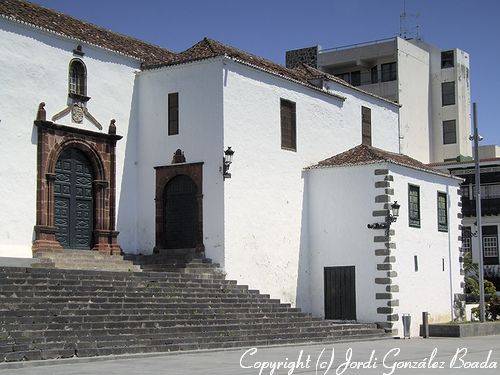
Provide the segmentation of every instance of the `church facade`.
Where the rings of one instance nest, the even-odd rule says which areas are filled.
[[[429,169],[411,158],[399,159],[399,105],[361,90],[306,65],[291,69],[206,38],[180,54],[126,37],[25,2],[7,0],[0,2],[0,75],[2,82],[0,107],[1,191],[3,211],[0,215],[0,257],[30,257],[38,251],[90,250],[110,254],[145,254],[172,249],[192,248],[221,264],[227,276],[318,315],[333,319],[384,322],[390,330],[400,328],[400,313],[409,312],[417,319],[420,311],[430,311],[437,321],[454,318],[454,304],[461,291],[458,179]],[[355,267],[342,275],[353,288],[353,313],[327,311],[327,271],[337,267]],[[388,228],[367,229],[372,221],[384,221],[396,199],[401,206],[401,218]],[[315,168],[318,162],[354,149],[350,159],[334,167]],[[438,304],[426,303],[439,285]]]

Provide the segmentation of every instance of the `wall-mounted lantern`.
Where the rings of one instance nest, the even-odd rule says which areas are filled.
[[[367,227],[371,229],[385,229],[388,234],[391,224],[396,221],[399,214],[400,205],[396,201],[390,205],[390,210],[388,210],[385,218],[385,222],[380,223],[368,224]]]
[[[223,177],[224,179],[229,178],[231,178],[231,174],[228,172],[231,164],[234,153],[235,152],[229,147],[224,151],[223,164]]]

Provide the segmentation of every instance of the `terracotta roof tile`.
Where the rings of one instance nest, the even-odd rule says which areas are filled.
[[[34,4],[25,1],[15,0],[0,0],[0,16],[17,22],[24,23],[90,44],[94,45],[132,57],[144,62],[151,63],[161,61],[165,61],[173,58],[174,53],[164,48],[147,43],[131,37],[116,33],[101,27],[74,18],[56,11]]]
[[[292,80],[326,94],[344,99],[341,95],[329,93],[321,88],[312,84],[309,76],[302,71],[288,68],[258,56],[249,53],[236,48],[208,38],[205,38],[188,49],[178,54],[173,58],[163,62],[148,64],[143,65],[144,69],[155,69],[167,66],[182,64],[205,59],[221,56],[226,56],[240,62],[254,67],[270,73],[287,79]]]
[[[443,176],[449,177],[453,177],[448,174],[430,167],[423,163],[406,155],[391,152],[370,146],[364,145],[359,145],[355,147],[334,156],[321,161],[314,165],[307,168],[308,169],[347,166],[352,166],[369,164],[387,162]]]

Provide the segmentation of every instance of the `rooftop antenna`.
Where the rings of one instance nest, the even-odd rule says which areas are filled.
[[[399,37],[406,39],[414,39],[419,40],[421,39],[420,34],[420,27],[418,23],[418,19],[420,15],[419,13],[407,13],[406,8],[406,0],[403,0],[403,10],[400,16],[400,28]]]

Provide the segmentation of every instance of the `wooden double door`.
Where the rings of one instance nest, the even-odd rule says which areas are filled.
[[[64,248],[77,249],[91,249],[93,242],[94,200],[93,197],[93,184],[94,176],[91,163],[84,153],[78,149],[74,148],[68,148],[62,152],[57,161],[55,171],[54,196],[54,222],[56,229],[56,238]]]

